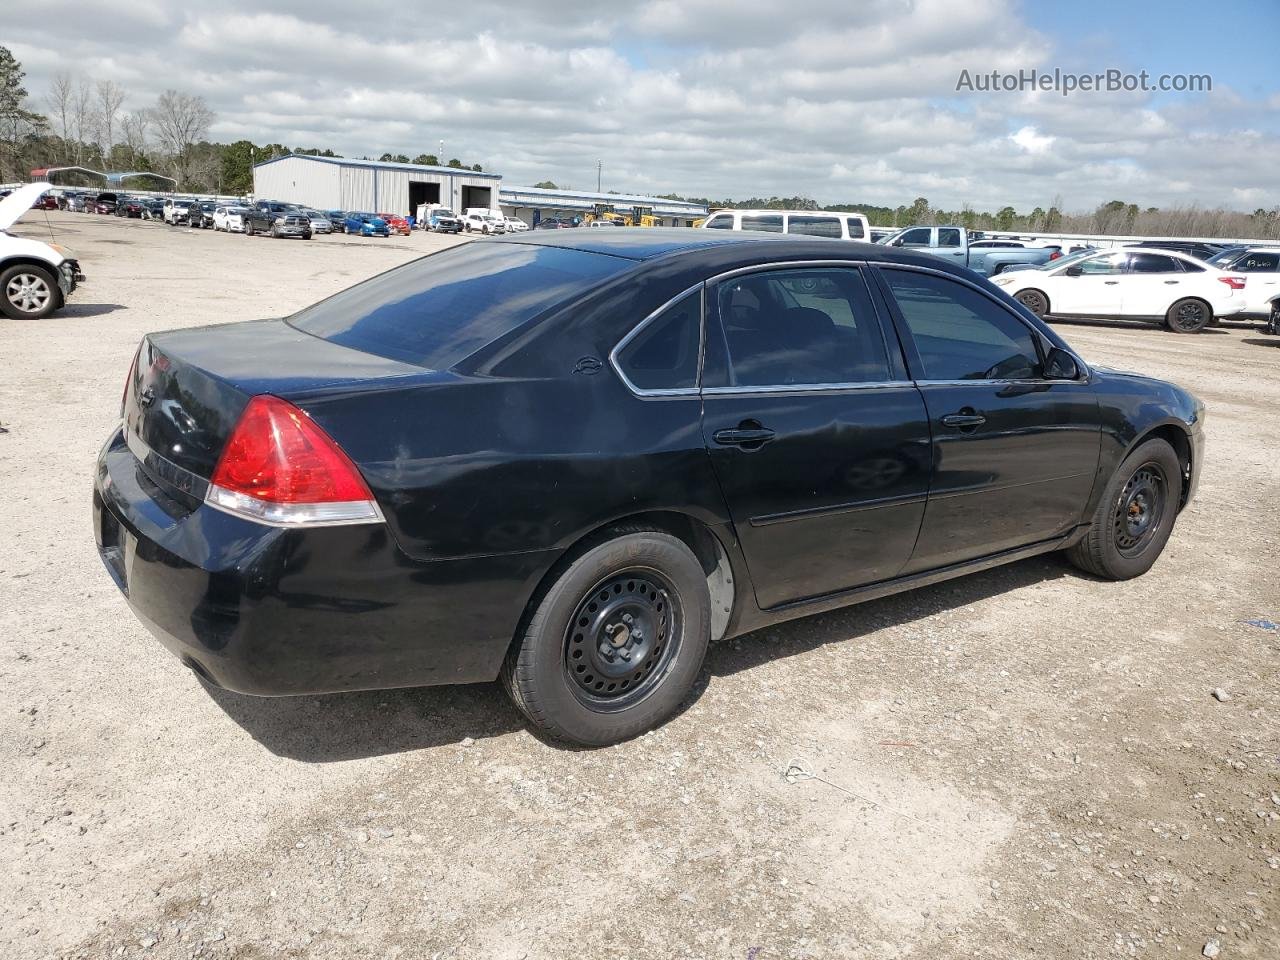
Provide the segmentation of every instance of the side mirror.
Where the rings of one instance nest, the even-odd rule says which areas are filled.
[[[1066,276],[1077,277],[1082,275],[1082,268],[1078,265],[1069,265],[1064,272]]]
[[[1044,366],[1044,374],[1046,379],[1055,380],[1077,380],[1080,374],[1079,367],[1073,356],[1060,348],[1052,347],[1047,354]]]

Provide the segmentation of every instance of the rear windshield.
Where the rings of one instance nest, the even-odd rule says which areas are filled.
[[[302,331],[358,350],[435,369],[445,369],[541,313],[632,266],[632,260],[565,248],[483,241],[459,246],[405,265],[360,283],[294,315],[288,322]]]

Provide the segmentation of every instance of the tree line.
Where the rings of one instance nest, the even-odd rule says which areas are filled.
[[[110,80],[93,81],[65,70],[54,75],[47,93],[36,102],[24,87],[24,70],[8,49],[0,45],[0,183],[26,180],[31,169],[70,165],[111,172],[152,172],[175,178],[180,191],[243,194],[252,191],[254,163],[290,153],[338,157],[332,150],[271,143],[259,145],[245,139],[226,144],[208,140],[216,116],[203,97],[172,89],[164,91],[151,106],[125,111],[129,92]],[[443,162],[434,154],[422,153],[411,159],[408,155],[383,153],[378,160],[435,165],[481,172],[480,163],[468,165],[455,157]],[[91,182],[69,173],[58,179],[67,182]]]
[[[157,172],[177,179],[179,190],[240,195],[251,191],[253,164],[289,153],[337,157],[333,150],[271,143],[259,145],[245,139],[223,144],[207,139],[216,115],[202,97],[171,89],[163,92],[152,106],[126,111],[127,91],[110,80],[92,81],[65,71],[55,75],[39,110],[23,85],[24,71],[8,49],[0,45],[0,182],[24,180],[32,168],[67,165],[122,172]],[[1084,213],[1067,213],[1059,196],[1047,206],[1021,212],[1008,205],[993,212],[976,210],[967,204],[955,211],[935,207],[923,196],[897,207],[851,202],[824,205],[826,209],[864,213],[874,226],[896,228],[929,223],[964,226],[976,230],[1280,239],[1280,205],[1250,213],[1198,206],[1144,207],[1115,199]],[[710,209],[731,208],[817,210],[820,204],[806,196],[735,199],[719,199],[668,194],[664,198],[705,204]],[[480,172],[482,166],[423,152],[411,159],[407,154],[382,153],[377,160],[435,165]],[[548,179],[536,186],[556,188]]]

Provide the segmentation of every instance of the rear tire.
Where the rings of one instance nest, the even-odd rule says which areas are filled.
[[[1271,303],[1270,315],[1264,328],[1265,332],[1271,335],[1280,335],[1280,302]]]
[[[1182,467],[1175,451],[1164,439],[1152,438],[1134,449],[1110,479],[1095,511],[1089,531],[1081,541],[1067,550],[1068,559],[1080,569],[1104,579],[1123,580],[1139,576],[1149,570],[1161,553],[1172,531],[1181,501],[1182,485]]]
[[[1165,326],[1174,333],[1198,333],[1211,324],[1214,316],[1212,308],[1204,301],[1194,298],[1185,298],[1174,303],[1169,309],[1165,318]]]
[[[1049,312],[1049,302],[1047,296],[1041,291],[1033,289],[1028,289],[1019,292],[1014,298],[1026,308],[1040,320]]]
[[[252,237],[255,233],[255,229],[253,223],[250,221],[245,224],[244,231],[244,235],[248,237]]]
[[[585,548],[559,575],[538,601],[535,610],[503,666],[502,679],[514,703],[531,724],[553,738],[586,746],[604,746],[630,739],[668,720],[687,696],[701,668],[710,636],[710,602],[704,570],[688,546],[668,533],[627,526]]]

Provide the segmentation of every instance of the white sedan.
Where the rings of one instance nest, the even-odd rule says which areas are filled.
[[[1189,256],[1166,250],[1128,248],[1087,252],[1053,262],[1041,268],[1000,274],[991,280],[1036,315],[1155,321],[1178,333],[1196,333],[1220,317],[1231,317],[1246,310],[1248,303],[1244,295],[1246,276],[1223,271]]]
[[[523,232],[528,230],[530,226],[518,217],[508,216],[504,218],[507,233]]]
[[[234,205],[217,205],[213,215],[213,229],[216,231],[220,230],[226,232],[244,232],[244,216],[247,212],[246,208]]]

